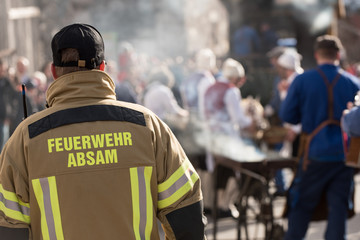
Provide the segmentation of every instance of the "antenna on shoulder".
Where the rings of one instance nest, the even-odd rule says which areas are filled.
[[[24,115],[24,119],[27,118],[28,114],[27,111],[26,96],[25,88],[25,84],[22,84],[22,95],[23,105]]]

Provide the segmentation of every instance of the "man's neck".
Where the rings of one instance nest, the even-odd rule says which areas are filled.
[[[339,60],[335,59],[336,60],[330,59],[317,59],[317,64],[320,65],[326,64],[333,65],[339,65]]]

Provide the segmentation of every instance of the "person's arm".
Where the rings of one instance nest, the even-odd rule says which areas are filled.
[[[287,122],[293,124],[297,124],[301,122],[300,106],[301,106],[300,102],[301,102],[300,98],[299,85],[301,79],[297,77],[290,86],[286,97],[284,101],[282,102],[279,115],[282,121]]]
[[[1,240],[28,240],[29,238],[29,233],[28,229],[22,228],[13,228],[1,227],[0,225],[0,232]]]
[[[203,214],[203,205],[202,201],[200,201],[185,207],[176,210],[167,214],[166,217],[177,240],[200,240],[204,239],[204,229],[206,220]]]
[[[198,106],[200,119],[204,120],[206,119],[205,108],[205,95],[206,91],[211,85],[215,83],[215,80],[213,76],[211,74],[210,76],[206,75],[201,79],[197,89],[198,93]]]
[[[30,222],[30,210],[28,189],[26,179],[27,179],[26,174],[19,165],[19,161],[15,161],[15,159],[21,159],[20,156],[23,155],[22,149],[18,144],[22,142],[19,138],[19,131],[15,131],[14,135],[9,140],[5,146],[0,156],[0,231],[1,239],[28,239],[29,234],[27,229],[23,228],[29,228]]]
[[[224,100],[226,104],[226,108],[230,116],[232,123],[235,124],[239,125],[240,129],[243,129],[248,127],[252,124],[252,120],[250,117],[246,116],[244,111],[241,105],[241,96],[240,91],[236,88],[230,88],[226,93],[224,97]]]
[[[354,107],[350,110],[345,113],[343,117],[341,122],[343,130],[350,136],[360,136],[360,126],[359,122],[360,116],[360,108],[359,106],[355,106],[357,107]]]
[[[157,163],[158,195],[158,205],[157,215],[162,224],[165,233],[166,239],[200,240],[204,239],[204,231],[206,220],[203,214],[202,203],[201,183],[198,175],[179,143],[169,128],[161,122],[154,120],[154,132],[156,140],[155,143],[155,156]]]

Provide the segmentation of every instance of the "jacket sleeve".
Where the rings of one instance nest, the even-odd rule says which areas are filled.
[[[20,171],[14,160],[17,156],[18,158],[21,147],[21,139],[14,139],[14,135],[4,147],[0,157],[0,226],[12,228],[27,228],[30,223],[30,210],[28,188],[26,182],[26,178],[23,171]],[[14,148],[15,142],[19,148],[16,153],[10,149]]]
[[[171,239],[203,239],[203,235],[204,228],[202,208],[200,202],[202,199],[199,176],[190,162],[181,146],[169,128],[160,120],[154,120],[155,129],[155,155],[156,161],[158,189],[157,212],[158,217],[162,224],[166,237]],[[181,231],[187,232],[192,231],[187,234],[196,234],[193,236],[182,233],[185,238],[178,238]],[[198,233],[195,233],[193,228],[184,230],[184,227],[196,227]],[[175,220],[177,217],[181,217],[181,221]],[[198,238],[197,235],[202,235],[202,237]]]
[[[202,200],[193,204],[176,210],[166,215],[167,220],[177,240],[200,240],[204,239],[204,228],[207,221],[205,217],[202,213],[203,213],[203,207]]]

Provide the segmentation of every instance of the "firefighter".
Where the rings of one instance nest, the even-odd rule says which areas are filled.
[[[75,239],[79,240],[118,239],[159,239],[158,218],[161,223],[167,239],[204,239],[204,225],[205,219],[202,213],[202,196],[199,177],[172,132],[158,117],[142,106],[124,102],[116,101],[114,81],[105,73],[104,46],[102,36],[94,27],[84,24],[73,24],[63,28],[53,37],[51,45],[53,56],[52,72],[55,79],[47,91],[47,102],[48,108],[25,119],[18,127],[4,148],[0,160],[0,225],[12,228],[28,228],[31,239]]]

